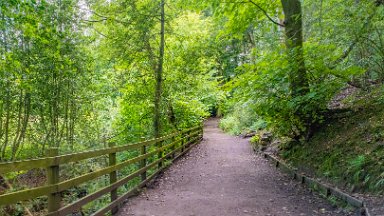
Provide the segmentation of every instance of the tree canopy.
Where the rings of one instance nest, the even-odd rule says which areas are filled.
[[[264,126],[297,140],[310,136],[312,126],[323,121],[330,99],[342,88],[348,85],[365,89],[384,81],[383,52],[383,7],[381,1],[356,1],[324,0],[315,2],[250,0],[246,1],[133,1],[123,0],[107,1],[99,0],[77,1],[26,1],[1,1],[1,60],[1,83],[0,120],[1,160],[28,157],[25,152],[32,157],[42,155],[46,146],[58,146],[64,151],[73,151],[75,146],[85,149],[96,147],[105,140],[132,141],[145,137],[155,136],[188,127],[213,114],[224,115],[223,124],[235,118],[239,127]]]
[[[349,86],[367,91],[383,86],[384,78],[384,4],[382,0],[327,0],[311,1],[289,0],[274,1],[258,0],[234,0],[180,1],[156,0],[1,0],[0,8],[0,162],[44,156],[46,148],[56,147],[63,153],[106,147],[110,142],[119,145],[159,136],[194,126],[211,116],[221,116],[221,128],[235,134],[264,129],[272,131],[279,136],[288,138],[299,144],[311,137],[318,126],[324,122],[331,109],[330,102],[343,89]]]

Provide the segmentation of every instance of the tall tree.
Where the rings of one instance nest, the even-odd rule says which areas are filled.
[[[306,94],[309,90],[309,86],[304,59],[303,50],[303,35],[302,12],[302,8],[300,0],[281,0],[285,17],[284,22],[286,41],[286,45],[288,50],[288,54],[290,61],[290,66],[291,70],[289,76],[292,96],[300,96]]]
[[[155,72],[156,82],[154,108],[154,137],[159,137],[161,132],[161,112],[162,90],[162,83],[163,75],[162,77],[163,71],[164,58],[165,40],[165,0],[161,0],[160,5],[161,10],[160,19],[161,30],[160,31],[160,38],[159,53],[158,64]]]

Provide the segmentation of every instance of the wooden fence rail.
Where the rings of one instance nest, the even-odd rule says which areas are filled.
[[[47,177],[46,185],[29,189],[12,192],[0,195],[0,207],[4,205],[14,204],[44,196],[48,197],[48,202],[47,207],[49,216],[57,216],[70,214],[79,210],[85,205],[109,193],[111,202],[105,207],[97,211],[94,215],[103,215],[109,212],[115,214],[118,210],[119,205],[130,196],[136,192],[166,167],[166,161],[172,161],[182,155],[194,146],[203,136],[203,126],[198,126],[185,130],[174,133],[158,138],[137,143],[120,146],[116,146],[112,145],[108,148],[71,154],[63,155],[58,155],[58,149],[48,149],[46,157],[37,159],[13,162],[0,163],[0,175],[12,172],[22,171],[26,171],[38,168],[45,168]],[[64,181],[60,181],[60,166],[65,164],[77,162],[88,159],[97,158],[102,156],[108,156],[108,166],[104,168],[75,177]],[[61,206],[61,192],[88,182],[97,178],[109,175],[109,185],[78,200],[66,206]],[[141,182],[131,190],[118,197],[117,189],[135,178],[141,176]],[[118,163],[115,155],[125,151],[137,150],[141,155]],[[128,175],[118,179],[118,171],[128,166],[138,163],[138,169]],[[155,169],[154,173],[147,177],[147,171],[151,169]],[[154,157],[153,162],[149,158]]]

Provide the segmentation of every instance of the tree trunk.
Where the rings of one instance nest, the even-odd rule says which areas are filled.
[[[21,131],[17,144],[17,149],[22,148],[24,141],[27,129],[29,122],[30,113],[31,109],[31,95],[30,93],[26,93],[25,97],[25,101],[24,106],[25,104],[24,112],[23,123]]]
[[[9,80],[7,80],[6,94],[6,103],[5,101],[6,107],[6,116],[5,123],[4,127],[5,127],[4,131],[5,135],[4,133],[5,138],[4,139],[4,143],[2,147],[1,158],[3,161],[6,155],[6,149],[8,145],[9,139],[10,122],[11,114],[11,107],[10,88],[10,84]]]
[[[281,0],[285,17],[284,26],[285,24],[286,45],[288,50],[289,62],[291,69],[289,76],[290,83],[291,87],[291,93],[293,97],[300,96],[305,94],[309,91],[309,87],[303,53],[302,11],[301,6],[300,0]]]
[[[161,29],[160,36],[161,34],[160,44],[159,57],[158,66],[156,69],[156,75],[155,73],[156,79],[155,99],[154,116],[154,135],[156,138],[160,136],[161,126],[161,114],[160,110],[162,91],[162,81],[163,65],[164,59],[165,37],[165,0],[161,0]]]
[[[12,146],[11,160],[13,161],[17,151],[18,147],[17,140],[18,142],[18,137],[20,136],[22,120],[23,102],[23,96],[24,98],[23,90],[20,90],[19,101],[17,107],[18,111],[17,120],[17,128],[14,137],[13,141]]]

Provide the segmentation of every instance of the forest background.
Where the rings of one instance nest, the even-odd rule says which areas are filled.
[[[343,113],[352,109],[334,101],[344,91],[351,91],[370,96],[370,103],[364,103],[363,107],[380,107],[383,101],[384,61],[384,9],[382,0],[331,0],[309,1],[289,0],[273,1],[260,0],[226,1],[212,0],[208,1],[96,0],[6,0],[0,2],[0,162],[32,158],[43,156],[47,148],[58,147],[61,154],[105,147],[111,142],[120,145],[158,136],[197,125],[210,116],[222,116],[221,127],[228,132],[237,135],[254,131],[272,131],[275,137],[288,141],[285,149],[287,157],[311,138],[336,113]],[[366,181],[374,188],[384,188],[384,171],[376,170]],[[381,141],[384,136],[378,129],[376,141]],[[75,175],[83,170],[72,170],[69,175]],[[22,173],[16,173],[5,178],[12,179]],[[359,162],[359,155],[353,155],[353,160]],[[342,99],[355,102],[348,95]],[[382,115],[377,122],[382,122]]]

